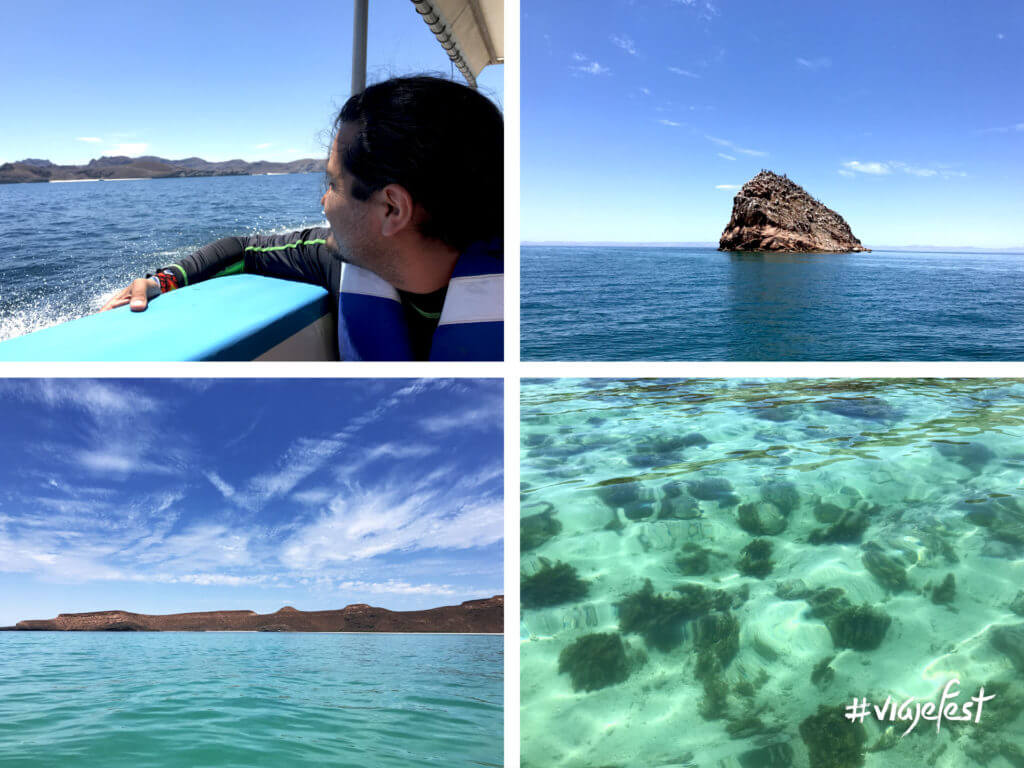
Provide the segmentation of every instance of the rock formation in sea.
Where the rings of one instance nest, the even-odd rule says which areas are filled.
[[[425,610],[397,612],[364,604],[354,604],[339,610],[303,611],[287,606],[272,614],[260,614],[246,610],[202,612],[165,615],[147,615],[116,610],[85,613],[60,614],[56,619],[19,621],[14,627],[1,627],[5,630],[96,631],[259,631],[318,632],[503,633],[503,595],[486,599],[466,601],[457,606],[447,606]]]
[[[719,250],[767,251],[774,252],[853,252],[868,251],[853,234],[849,226],[841,216],[821,203],[785,176],[764,169],[742,187],[734,199],[732,216],[720,239]]]

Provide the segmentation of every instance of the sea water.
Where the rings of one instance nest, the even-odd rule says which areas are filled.
[[[800,726],[820,710],[848,707],[856,697],[889,713],[900,708],[907,719],[869,718],[863,724],[864,766],[945,766],[1018,765],[1024,736],[1024,383],[1016,380],[523,380],[521,395],[521,590],[521,743],[523,767],[694,766],[724,768],[807,765],[809,750]],[[627,679],[586,690],[574,685],[565,650],[593,634],[614,635],[623,642]],[[734,646],[719,670],[702,651],[700,617],[663,617],[651,605],[695,592],[695,584],[715,599],[719,627],[735,620]],[[811,607],[829,588],[852,608],[866,606],[890,621],[875,648],[849,647]],[[960,708],[985,687],[980,721],[968,724],[923,719],[903,738],[917,705],[941,704],[944,690],[954,679]],[[771,543],[770,572],[754,574],[741,565],[746,548],[757,538]],[[539,592],[532,578],[561,565],[573,567],[586,592],[553,582]],[[624,630],[628,607],[647,589],[648,630]],[[861,521],[844,537],[827,534],[840,519]],[[947,602],[940,588],[952,573],[955,591]],[[608,654],[589,673],[617,667]],[[717,706],[704,681],[719,687]]]
[[[137,767],[234,766],[496,766],[502,764],[503,658],[501,636],[263,633],[126,633],[0,632],[0,765]]]
[[[781,254],[720,252],[712,248],[523,246],[521,258],[521,353],[527,360],[1024,360],[1024,254],[880,252],[847,254]]]
[[[142,275],[182,258],[203,245],[222,237],[286,231],[325,224],[320,205],[322,174],[288,174],[270,176],[236,176],[0,185],[0,340],[87,315],[99,309],[111,295]]]

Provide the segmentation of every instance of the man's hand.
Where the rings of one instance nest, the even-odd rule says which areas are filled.
[[[126,288],[121,291],[108,301],[99,311],[105,311],[128,304],[132,312],[141,312],[147,308],[148,301],[161,293],[159,285],[156,280],[148,278],[140,278],[135,280]]]

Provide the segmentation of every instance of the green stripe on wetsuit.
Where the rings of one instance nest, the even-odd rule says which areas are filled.
[[[249,246],[244,249],[245,251],[264,252],[277,251],[304,245],[318,245],[326,243],[326,239],[315,239],[306,241],[298,241],[293,243],[277,246],[269,246],[265,247]],[[236,274],[241,274],[244,270],[244,260],[235,263],[215,274],[213,278]]]

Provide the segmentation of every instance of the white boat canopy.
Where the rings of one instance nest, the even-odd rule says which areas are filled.
[[[471,87],[476,87],[476,76],[486,65],[504,63],[503,45],[504,35],[503,0],[412,0],[418,11]]]
[[[504,63],[504,34],[503,0],[411,0],[422,17],[471,87],[476,87],[476,77],[486,65]],[[354,0],[352,79],[351,94],[359,93],[365,88],[368,0]]]

